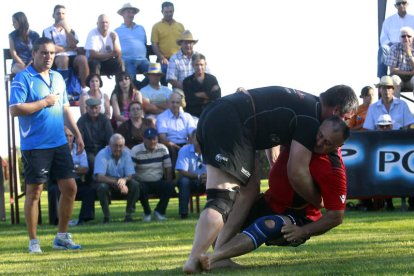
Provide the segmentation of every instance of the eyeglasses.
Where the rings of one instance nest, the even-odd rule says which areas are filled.
[[[398,2],[397,1],[396,6],[406,5],[408,3],[405,1],[401,1],[403,2]]]
[[[391,125],[379,125],[377,126],[381,129],[387,129],[391,127]]]
[[[401,38],[410,38],[413,36],[407,35],[401,35]]]
[[[130,110],[133,111],[139,111],[143,109],[139,107],[138,107],[131,107]]]

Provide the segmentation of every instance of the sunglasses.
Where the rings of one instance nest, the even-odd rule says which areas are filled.
[[[401,38],[410,38],[413,36],[407,35],[401,35]]]
[[[406,5],[408,3],[405,1],[401,1],[403,2],[398,2],[397,1],[396,6]]]
[[[381,129],[386,129],[392,127],[389,125],[379,125],[377,126]]]

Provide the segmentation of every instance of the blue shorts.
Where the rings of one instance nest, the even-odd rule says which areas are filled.
[[[72,157],[69,148],[67,144],[54,148],[46,149],[24,150],[22,152],[22,158],[24,166],[24,175],[26,184],[39,184],[46,183],[49,178],[52,180],[75,178],[74,167]]]

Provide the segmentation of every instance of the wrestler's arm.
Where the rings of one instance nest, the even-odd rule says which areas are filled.
[[[325,214],[318,220],[305,225],[301,227],[293,224],[287,224],[283,226],[281,231],[284,235],[285,239],[290,242],[294,240],[299,240],[304,239],[323,234],[337,226],[341,224],[343,220],[344,214],[344,210],[327,210],[326,214]]]
[[[292,187],[300,196],[308,202],[319,208],[322,207],[322,200],[319,192],[316,187],[313,183],[309,168],[310,161],[313,153],[297,141],[293,140],[290,147],[290,151],[289,158],[287,166],[288,177]]]

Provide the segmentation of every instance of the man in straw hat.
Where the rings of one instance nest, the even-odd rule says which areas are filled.
[[[146,110],[146,115],[151,114],[155,115],[155,116],[164,111],[167,107],[168,100],[172,92],[171,89],[166,86],[161,85],[160,80],[164,74],[161,69],[161,63],[150,63],[148,70],[145,74],[149,80],[149,84],[144,87],[140,90],[143,96],[143,97],[147,98],[154,107]]]
[[[378,87],[381,98],[376,102],[370,105],[364,123],[363,128],[369,130],[375,130],[376,122],[378,117],[383,114],[388,114],[394,119],[393,129],[403,129],[409,128],[410,124],[414,124],[414,118],[406,102],[393,96],[394,90],[394,86],[393,79],[389,76],[383,76],[380,80]]]
[[[193,46],[199,41],[196,39],[194,39],[192,34],[189,30],[185,30],[177,40],[176,43],[180,46],[180,50],[171,57],[168,66],[166,79],[174,88],[178,88],[183,89],[183,80],[187,77],[194,73],[194,69],[192,66],[192,57],[195,53]]]
[[[334,145],[333,131],[324,131],[319,128],[321,122],[334,114],[347,121],[355,114],[358,104],[358,99],[353,89],[345,85],[337,85],[322,93],[318,97],[295,89],[277,86],[265,87],[234,93],[212,102],[203,112],[198,123],[197,136],[207,168],[207,181],[206,186],[207,202],[197,224],[192,250],[183,270],[190,273],[198,271],[200,256],[216,241],[215,248],[219,248],[230,239],[241,226],[254,200],[258,195],[260,185],[255,154],[257,150],[268,149],[278,145],[288,145],[290,151],[287,168],[287,173],[290,183],[298,196],[303,198],[304,203],[308,202],[319,208],[321,204],[321,197],[313,184],[309,169],[309,165],[315,146],[321,152],[325,152],[326,148]]]
[[[118,34],[122,51],[122,58],[124,62],[126,71],[137,86],[138,86],[138,82],[136,78],[136,73],[143,73],[147,71],[149,63],[147,56],[147,50],[146,46],[147,42],[146,33],[144,27],[133,22],[135,15],[139,12],[139,8],[133,7],[130,3],[126,3],[118,10],[118,14],[122,16],[125,22],[119,27],[114,30]]]
[[[162,3],[162,9],[163,19],[154,25],[152,29],[151,38],[152,47],[153,51],[157,56],[157,61],[161,64],[163,73],[166,73],[170,57],[178,51],[179,47],[176,43],[176,41],[184,30],[184,25],[178,22],[173,19],[174,11],[174,7],[173,3],[167,1]],[[162,84],[165,85],[167,84],[165,80],[162,80]]]

